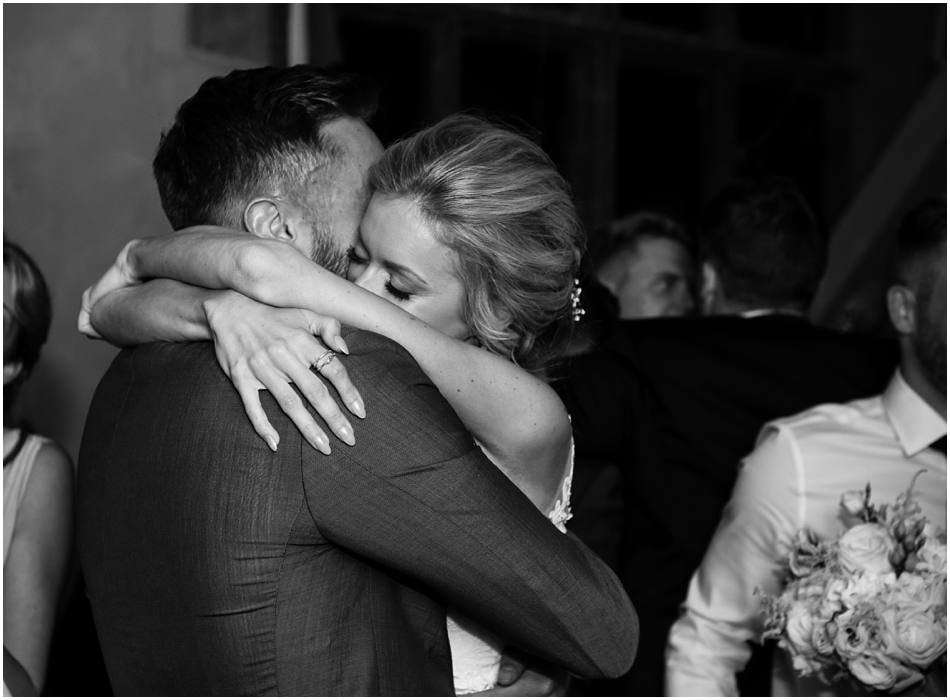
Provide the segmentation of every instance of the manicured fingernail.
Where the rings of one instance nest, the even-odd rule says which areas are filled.
[[[331,452],[328,439],[324,436],[320,435],[321,436],[314,436],[310,441],[313,447],[325,455],[329,455]]]
[[[278,447],[279,441],[278,437],[274,435],[269,435],[265,438],[268,445],[273,452],[276,452]]]
[[[337,431],[342,440],[347,444],[351,446],[355,445],[355,440],[352,428],[348,425],[343,425]]]
[[[350,354],[347,346],[342,338],[338,336],[334,340],[334,345],[336,349],[344,354]]]
[[[349,404],[354,414],[361,418],[366,418],[366,413],[364,405],[361,399],[355,399]]]

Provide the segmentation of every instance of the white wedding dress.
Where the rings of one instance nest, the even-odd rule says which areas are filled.
[[[455,614],[450,610],[447,620],[447,627],[453,665],[455,695],[465,695],[490,689],[495,685],[500,664],[503,641],[474,622],[462,616]],[[570,499],[574,457],[574,446],[572,442],[559,495],[547,516],[561,532],[566,532],[566,522],[571,518]]]

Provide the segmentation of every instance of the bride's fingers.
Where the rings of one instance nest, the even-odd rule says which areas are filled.
[[[342,346],[345,350],[346,346],[339,334],[340,324],[334,319],[317,315],[305,310],[299,310],[307,320],[307,332],[296,333],[287,335],[287,348],[298,360],[300,365],[313,368],[331,383],[350,412],[362,419],[366,417],[365,405],[359,392],[351,381],[343,364],[336,355],[337,351],[327,349]],[[304,383],[298,382],[298,375],[294,373],[294,380],[302,390],[306,387],[315,385],[302,377]],[[353,444],[337,431],[335,422],[327,422],[339,437],[349,444]],[[281,363],[281,368],[286,372],[297,365]],[[318,405],[311,402],[324,419],[329,418]]]
[[[324,354],[317,358],[313,365],[316,370],[333,385],[348,409],[355,415],[362,419],[366,417],[365,405],[359,392],[350,379],[343,363],[334,352],[329,355]]]
[[[300,362],[296,357],[283,358],[279,368],[286,373],[295,384],[310,404],[323,419],[336,436],[350,446],[356,443],[352,426],[340,409],[321,378],[313,373],[309,364]],[[335,352],[324,350],[320,359],[315,364],[316,368],[322,367],[325,372],[329,363],[340,365],[339,361],[334,358]]]
[[[311,366],[320,371],[328,370],[330,364],[340,366],[339,361],[334,361],[336,353],[330,350],[315,337],[307,332],[289,334],[284,340],[268,348],[267,357],[276,369],[288,377],[296,386],[337,437],[347,444],[355,444],[354,432],[351,424],[344,415],[322,379],[311,372]],[[348,401],[358,408],[362,407],[362,400],[350,382],[346,371],[328,373],[344,401]]]
[[[306,320],[306,326],[312,335],[319,336],[326,345],[336,351],[345,354],[349,353],[348,347],[343,339],[341,334],[342,330],[339,321],[335,319],[317,314],[304,309],[300,309]]]
[[[276,451],[279,443],[279,436],[267,418],[260,401],[259,390],[264,386],[254,378],[249,369],[245,367],[231,368],[228,373],[230,378],[239,394],[246,413],[255,431],[268,445],[272,451]]]
[[[284,412],[292,421],[310,445],[322,453],[329,455],[331,451],[329,440],[325,432],[318,426],[289,382],[289,376],[277,371],[269,360],[257,355],[249,361],[250,370],[254,375],[269,391]]]

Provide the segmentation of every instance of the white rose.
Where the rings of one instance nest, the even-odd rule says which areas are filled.
[[[811,644],[817,654],[821,656],[829,656],[835,652],[835,639],[837,631],[837,626],[832,622],[825,622],[813,625]]]
[[[947,565],[947,549],[946,544],[942,544],[934,538],[927,537],[924,543],[917,551],[916,555],[918,560],[915,569],[917,571],[945,572]]]
[[[908,667],[878,652],[873,652],[860,655],[848,661],[848,669],[859,681],[870,687],[881,691],[900,692],[923,679],[923,675],[916,669]]]
[[[891,649],[895,649],[909,664],[926,669],[946,651],[947,644],[945,623],[936,615],[935,606],[927,602],[917,602],[890,608],[881,612]]]
[[[810,608],[801,601],[793,601],[787,610],[785,632],[786,636],[795,649],[801,653],[812,653],[812,630],[814,622]]]
[[[881,575],[894,571],[888,559],[894,547],[894,543],[886,528],[880,525],[871,523],[864,523],[852,527],[839,538],[839,560],[843,567],[849,571],[855,573],[865,572],[876,575]]]

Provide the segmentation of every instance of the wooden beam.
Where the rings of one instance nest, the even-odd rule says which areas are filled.
[[[906,194],[933,158],[941,154],[945,157],[947,125],[947,82],[946,67],[944,64],[923,92],[879,161],[833,230],[830,244],[828,269],[811,308],[811,316],[818,323],[828,322],[833,316],[839,304],[844,301],[869,254],[885,235],[890,234],[899,208],[903,205]]]

